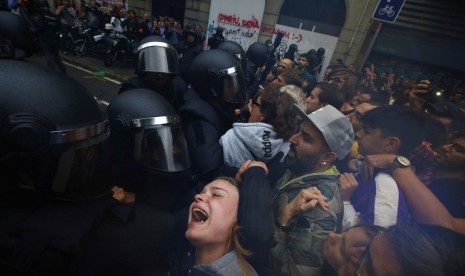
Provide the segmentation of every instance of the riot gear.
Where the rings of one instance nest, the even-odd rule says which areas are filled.
[[[10,12],[4,11],[0,11],[0,58],[14,58],[18,59],[24,56],[24,55],[29,56],[33,53],[35,44],[32,38],[33,36],[31,31],[26,20],[20,16],[16,14]]]
[[[2,92],[0,96],[1,132],[0,155],[2,175],[15,185],[10,185],[7,189],[16,194],[26,189],[35,193],[67,200],[81,201],[97,197],[108,192],[108,183],[98,175],[97,170],[107,164],[103,158],[104,142],[108,136],[106,113],[101,112],[96,101],[86,92],[84,87],[73,80],[51,72],[45,72],[43,68],[25,62],[10,60],[0,60],[0,81],[2,85]],[[27,81],[23,80],[27,75]]]
[[[137,48],[136,74],[143,74],[149,72],[158,73],[173,74],[177,75],[179,70],[178,67],[179,63],[178,59],[178,55],[175,48],[171,44],[169,41],[162,37],[158,36],[150,36],[143,39],[139,44]]]
[[[222,28],[218,26],[212,32],[212,36],[208,39],[208,43],[209,49],[217,49],[219,45],[225,41],[225,39],[223,35],[223,28]]]
[[[270,54],[270,50],[268,46],[267,45],[262,43],[256,42],[249,46],[246,53],[248,60],[255,64],[255,66],[260,67],[264,66],[268,59]]]
[[[193,61],[190,70],[189,78],[190,77],[192,86],[199,95],[206,100],[218,100],[230,103],[241,104],[245,102],[246,94],[246,86],[243,73],[239,65],[234,57],[228,53],[222,50],[215,49],[200,53]]]
[[[236,57],[236,58],[239,62],[241,66],[242,71],[244,72],[246,68],[246,56],[244,51],[241,45],[240,46],[237,42],[231,41],[225,41],[220,43],[217,47],[217,49],[223,50],[230,53],[231,54]]]
[[[145,170],[149,172],[160,173],[174,173],[187,170],[190,166],[185,139],[182,130],[180,119],[170,104],[159,94],[147,89],[133,89],[118,95],[112,102],[107,109],[110,121],[110,124],[115,136],[124,132],[129,133],[128,147],[133,161]]]

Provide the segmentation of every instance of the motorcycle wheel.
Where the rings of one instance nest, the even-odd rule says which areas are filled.
[[[110,67],[116,62],[117,56],[118,54],[116,50],[112,50],[111,52],[105,54],[104,59],[104,65],[108,67]]]
[[[74,45],[74,53],[78,55],[79,56],[83,56],[87,54],[88,49],[87,44],[85,40],[78,40]]]

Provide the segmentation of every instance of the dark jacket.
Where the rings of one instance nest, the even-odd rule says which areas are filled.
[[[334,167],[327,171],[322,173],[309,174],[292,179],[290,171],[284,176],[275,194],[273,202],[273,207],[275,211],[275,217],[279,216],[280,212],[284,206],[300,193],[301,190],[310,187],[317,187],[327,199],[328,209],[326,212],[318,206],[303,213],[295,217],[291,221],[287,241],[281,239],[277,229],[275,236],[277,244],[271,251],[271,261],[274,271],[280,275],[319,275],[323,262],[323,242],[327,239],[330,232],[336,232],[341,227],[343,210],[342,197],[339,187],[339,172]]]
[[[221,175],[221,169],[223,165],[223,151],[219,141],[220,137],[229,129],[232,127],[233,119],[229,118],[219,110],[215,108],[209,103],[201,98],[193,89],[189,89],[186,93],[184,106],[179,110],[182,117],[183,127],[186,139],[192,166],[194,172],[202,182],[207,183],[211,181],[215,178]]]

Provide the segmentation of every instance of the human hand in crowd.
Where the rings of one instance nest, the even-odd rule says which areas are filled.
[[[419,83],[414,86],[413,87],[410,92],[411,95],[428,93],[429,92],[428,88],[430,84],[431,84],[429,80],[421,80]]]
[[[420,82],[413,86],[413,88],[408,92],[409,96],[409,98],[410,106],[415,109],[418,109],[426,100],[418,96],[421,94],[425,94],[429,92],[428,87],[429,89],[430,84],[431,84],[429,80],[421,80]]]
[[[246,160],[239,169],[235,177],[236,180],[240,182],[242,174],[250,168],[253,167],[260,167],[264,169],[266,174],[268,174],[269,171],[265,163],[264,163],[260,161],[256,161]]]
[[[279,221],[281,225],[287,226],[292,218],[295,216],[314,208],[318,203],[322,209],[327,210],[328,208],[327,198],[321,193],[317,187],[308,187],[310,188],[302,189],[297,196],[283,208],[280,214]]]
[[[355,176],[351,173],[344,173],[340,175],[339,179],[341,192],[342,192],[343,201],[350,201],[352,195],[358,186],[358,182],[355,178]]]
[[[113,198],[114,198],[119,201],[119,202],[128,204],[134,202],[135,200],[135,194],[133,193],[124,191],[124,189],[118,186],[115,186],[111,188]]]
[[[362,177],[363,180],[368,180],[373,178],[374,174],[373,172],[375,168],[384,169],[386,168],[393,163],[396,157],[396,155],[392,154],[378,154],[374,155],[369,155],[365,156],[364,162],[361,163],[360,168],[360,173]]]

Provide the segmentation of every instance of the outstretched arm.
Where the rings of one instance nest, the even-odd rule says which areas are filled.
[[[399,188],[404,194],[413,217],[417,222],[442,226],[458,232],[465,233],[465,220],[453,218],[446,208],[433,193],[429,190],[425,184],[421,182],[415,174],[412,168],[408,167],[409,168],[398,168],[391,172],[392,176],[398,184]],[[383,154],[379,155],[369,155],[365,157],[367,166],[363,167],[368,170],[374,167],[384,169],[388,168],[394,161],[396,155],[388,154]]]

